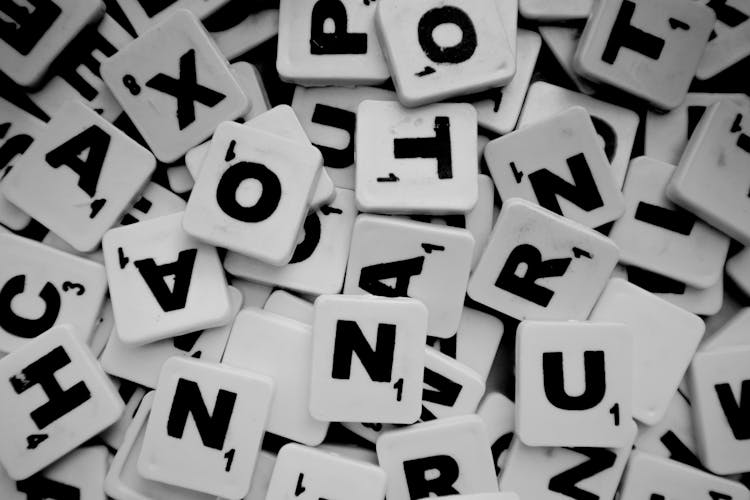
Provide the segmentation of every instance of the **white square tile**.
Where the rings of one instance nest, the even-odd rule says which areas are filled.
[[[115,327],[100,360],[104,370],[110,374],[152,389],[156,389],[162,366],[170,357],[189,357],[215,363],[220,363],[232,325],[232,321],[242,306],[242,295],[236,288],[230,287],[229,292],[231,303],[230,321],[222,325],[142,345],[127,344],[121,341]]]
[[[251,475],[263,436],[274,390],[274,381],[264,376],[223,365],[182,358],[170,358],[163,366],[138,461],[138,470],[145,478],[220,496],[239,499],[249,491]]]
[[[216,249],[191,237],[181,229],[183,213],[178,213],[110,230],[104,237],[103,248],[112,302],[119,339],[127,344],[142,344],[224,324],[229,320],[231,312],[229,295],[225,277]]]
[[[504,85],[513,78],[515,71],[515,55],[510,46],[495,0],[482,0],[467,2],[428,0],[417,0],[405,3],[394,0],[383,0],[378,3],[376,22],[379,39],[390,68],[394,84],[401,102],[408,106],[418,106],[455,96],[473,93]],[[443,31],[437,29],[444,24],[453,24],[457,29]]]
[[[11,478],[18,480],[25,479],[44,468],[117,421],[123,410],[123,402],[87,347],[65,325],[53,329],[0,360],[0,371],[5,382],[0,386],[0,396],[4,402],[0,409],[0,462]]]
[[[325,168],[337,187],[353,190],[355,185],[355,142],[356,114],[359,104],[365,100],[375,100],[396,101],[396,94],[392,91],[371,87],[360,87],[346,88],[342,87],[308,88],[299,86],[295,89],[292,106],[299,120],[313,145],[319,149],[323,156]]]
[[[72,99],[82,101],[107,121],[113,122],[119,117],[123,110],[99,74],[99,66],[102,61],[114,54],[133,40],[132,36],[111,17],[105,13],[95,30],[89,27],[85,30],[66,47],[57,60],[58,67],[53,68],[50,79],[44,83],[44,86],[29,93],[30,99],[49,116],[54,116],[65,102]]]
[[[552,0],[519,0],[519,10],[523,17],[547,22],[552,21],[558,21],[572,19],[584,19],[589,16],[593,2],[592,0],[573,0],[565,2],[559,2]]]
[[[675,170],[675,166],[645,157],[639,157],[631,161],[626,183],[623,190],[626,207],[624,216],[616,221],[610,232],[610,237],[620,248],[621,262],[648,270],[699,288],[707,288],[717,283],[722,275],[730,241],[728,237],[698,219],[692,214],[674,205],[666,196],[666,188]]]
[[[386,483],[386,474],[382,468],[318,449],[292,443],[282,446],[279,452],[266,496],[266,500],[284,500],[300,497],[304,499],[321,498],[355,498],[363,500],[381,500],[385,497]]]
[[[515,406],[513,402],[501,393],[497,392],[488,392],[483,399],[477,411],[477,415],[481,417],[486,427],[495,466],[496,473],[499,475],[504,465],[515,434]]]
[[[589,317],[591,321],[624,323],[634,336],[634,370],[633,417],[648,425],[652,425],[661,420],[687,369],[705,329],[705,325],[699,317],[667,302],[644,290],[621,279],[612,279],[602,293],[599,301]]]
[[[750,171],[746,168],[750,155],[750,110],[723,99],[707,110],[688,143],[676,171],[667,188],[667,196],[677,204],[685,207],[718,229],[745,244],[750,243],[750,204],[748,200],[750,193]]]
[[[429,312],[428,335],[446,339],[454,334],[459,323],[466,289],[474,244],[473,238],[467,230],[442,227],[385,216],[360,215],[355,222],[344,290],[346,294],[369,294],[393,297],[406,296],[420,300],[427,306]]]
[[[654,456],[635,450],[631,455],[626,473],[622,484],[620,496],[621,500],[633,500],[645,498],[709,498],[719,498],[735,500],[747,500],[750,496],[750,491],[741,483],[722,478],[672,460]]]
[[[310,411],[314,418],[324,421],[390,423],[411,424],[418,420],[422,409],[422,394],[428,309],[418,301],[413,299],[366,296],[324,295],[316,299],[313,330],[312,369],[310,379]]]
[[[389,76],[389,72],[375,32],[375,19],[376,3],[356,0],[325,0],[321,1],[299,0],[281,0],[279,11],[279,31],[276,69],[283,80],[308,86],[331,85],[351,86],[383,83]]]
[[[677,107],[685,98],[689,86],[696,72],[702,53],[715,21],[715,15],[709,8],[694,2],[685,2],[677,0],[604,0],[596,4],[587,23],[575,56],[575,68],[585,77],[611,85],[646,100],[658,108],[669,109]]]
[[[612,167],[612,171],[620,187],[624,182],[639,122],[639,115],[633,110],[565,89],[539,80],[530,86],[518,126],[522,128],[557,114],[573,106],[583,106],[589,113],[599,138],[597,142],[601,144]]]
[[[434,495],[441,496],[454,494],[493,493],[499,492],[485,426],[478,416],[463,416],[420,424],[407,428],[386,433],[378,439],[376,446],[380,465],[389,476],[386,495],[389,500],[415,500]]]
[[[744,472],[750,468],[750,429],[743,415],[745,387],[750,385],[750,344],[736,347],[727,347],[697,353],[691,365],[690,376],[693,414],[696,424],[696,434],[701,458],[708,469],[714,473],[724,475]]]
[[[477,111],[478,122],[480,126],[496,133],[503,134],[511,132],[516,126],[533,73],[541,46],[541,38],[536,32],[522,29],[518,29],[516,55],[516,71],[512,80],[505,86],[487,91],[488,97],[472,102]]]
[[[154,392],[152,391],[146,394],[125,434],[123,442],[112,460],[105,479],[105,491],[108,496],[116,500],[152,500],[156,498],[160,500],[216,500],[216,496],[147,479],[141,476],[137,467],[137,461],[143,446],[147,421],[152,407]]]
[[[266,430],[271,433],[315,447],[322,442],[328,429],[329,423],[313,419],[309,410],[311,361],[313,341],[311,326],[272,313],[253,308],[241,310],[235,321],[225,352],[222,363],[252,371],[273,378],[275,385],[274,396]]]
[[[38,83],[53,61],[67,44],[87,25],[99,19],[104,14],[104,4],[99,0],[84,0],[73,2],[49,1],[29,3],[30,9],[24,4],[9,2],[2,8],[5,27],[3,35],[0,39],[0,70],[21,86],[32,86]]]
[[[476,111],[471,105],[459,103],[436,104],[411,110],[396,102],[372,101],[361,102],[357,111],[356,150],[356,194],[358,207],[364,211],[387,213],[466,213],[474,207],[478,199],[477,184],[478,167],[476,161]]]
[[[482,380],[486,380],[489,374],[504,332],[504,326],[502,321],[493,315],[464,306],[457,331],[453,336],[443,339],[428,337],[428,345],[435,348],[445,355],[455,359],[475,371]]]
[[[188,203],[183,225],[188,233],[210,243],[277,265],[288,264],[296,245],[297,234],[302,225],[321,170],[322,158],[316,149],[266,132],[226,121],[217,128],[203,166]]]
[[[528,446],[622,447],[632,438],[630,428],[633,386],[633,336],[624,324],[585,322],[549,322],[523,321],[518,328],[516,344],[516,409],[517,435]]]
[[[150,152],[80,102],[68,101],[49,122],[44,134],[33,144],[3,181],[3,193],[9,201],[36,219],[80,252],[91,252],[98,247],[104,233],[118,222],[132,201],[145,186],[156,167],[156,161]]]
[[[750,110],[750,98],[744,94],[704,93],[688,93],[682,104],[667,113],[655,111],[647,111],[646,118],[644,141],[644,155],[677,166],[688,142],[701,119],[710,106],[722,100],[729,100],[746,110]]]
[[[226,60],[194,15],[183,9],[175,11],[140,36],[101,65],[101,75],[157,158],[168,163],[178,160],[190,148],[205,140],[221,122],[238,118],[246,112],[248,100],[230,70]]]
[[[551,320],[566,320],[585,319],[593,307],[617,262],[618,250],[611,240],[588,228],[522,199],[510,199],[505,202],[487,246],[469,282],[468,293],[472,299],[516,319]]]
[[[235,252],[229,252],[224,262],[225,269],[231,274],[247,279],[315,295],[340,292],[343,285],[352,232],[357,212],[353,191],[337,188],[335,199],[317,210],[308,213],[302,227],[303,236],[295,248],[289,263],[282,266],[275,266]]]
[[[718,2],[712,2],[708,0],[702,0],[706,5],[714,10],[717,19],[707,45],[700,60],[696,75],[698,79],[703,80],[709,79],[742,60],[750,54],[750,46],[746,43],[750,35],[750,4],[746,1],[739,0]]]
[[[501,198],[505,201],[516,196],[536,203],[547,209],[590,227],[598,227],[615,220],[621,216],[624,210],[624,200],[605,154],[597,141],[597,133],[587,111],[581,107],[574,107],[555,116],[538,123],[523,128],[492,141],[486,146],[484,156]],[[545,143],[545,148],[533,147],[541,141]]]
[[[622,448],[592,448],[531,447],[523,444],[519,438],[515,439],[508,454],[499,483],[500,491],[513,491],[521,498],[532,498],[540,500],[556,500],[579,497],[608,499],[615,497],[615,493],[632,448],[632,442],[636,433],[636,425],[632,421],[627,424],[630,428],[630,441]]]
[[[102,265],[64,253],[28,239],[10,234],[0,234],[0,260],[3,264],[0,268],[0,344],[0,351],[11,352],[56,325],[66,324],[72,327],[75,335],[85,344],[90,338],[104,302],[107,289],[107,278]]]

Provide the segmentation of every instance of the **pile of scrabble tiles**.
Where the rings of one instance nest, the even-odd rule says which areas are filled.
[[[476,500],[750,500],[750,307],[750,236],[750,0],[77,0],[0,0],[0,500],[415,500],[433,497]]]

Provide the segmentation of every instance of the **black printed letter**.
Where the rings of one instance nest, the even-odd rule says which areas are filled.
[[[665,41],[659,37],[644,31],[631,25],[630,23],[636,8],[636,4],[629,0],[624,0],[622,3],[601,58],[605,62],[609,64],[614,64],[621,48],[626,48],[639,53],[650,59],[656,60],[660,57]]]
[[[61,306],[61,297],[57,289],[50,282],[46,282],[38,296],[45,302],[45,311],[40,317],[33,319],[22,317],[13,312],[11,305],[13,298],[24,292],[26,275],[16,275],[7,282],[0,290],[0,327],[7,332],[22,338],[33,338],[52,327],[57,319]]]
[[[543,379],[545,394],[549,402],[560,409],[577,411],[586,410],[594,407],[602,401],[606,392],[604,351],[584,351],[584,366],[585,388],[579,396],[571,396],[565,391],[563,361],[563,352],[543,352]]]
[[[233,411],[237,394],[223,389],[219,389],[214,408],[213,414],[209,414],[197,383],[180,377],[177,384],[167,424],[167,432],[169,436],[180,439],[182,438],[188,415],[192,415],[204,446],[218,450],[222,450]]]
[[[394,139],[394,158],[399,159],[424,158],[433,158],[437,160],[437,173],[439,179],[448,179],[452,178],[452,157],[450,135],[450,122],[448,117],[439,116],[435,118],[434,126],[435,136],[426,138],[398,138]]]
[[[616,460],[616,453],[606,448],[567,448],[567,449],[581,454],[588,458],[586,461],[551,478],[548,484],[548,489],[553,492],[578,500],[600,500],[598,495],[582,489],[577,486],[578,483],[596,475],[612,467]]]
[[[510,254],[496,281],[495,286],[543,307],[547,306],[554,295],[553,291],[536,283],[537,279],[552,277],[559,277],[564,275],[572,259],[568,258],[543,260],[540,251],[536,248],[527,244],[523,244],[516,247]],[[516,274],[521,265],[526,265],[526,271],[524,275],[520,276]]]
[[[571,202],[585,211],[590,211],[603,206],[603,202],[585,157],[582,152],[566,159],[573,179],[572,184],[546,169],[539,170],[529,174],[529,180],[540,205],[560,215],[563,215],[557,196],[561,197]]]
[[[226,214],[235,219],[244,222],[260,222],[270,217],[275,211],[281,199],[281,185],[277,176],[264,165],[252,162],[238,162],[227,169],[222,176],[217,186],[216,199],[219,206]],[[236,198],[236,192],[242,182],[253,178],[262,184],[262,194],[255,204],[248,207],[240,205]]]
[[[725,416],[735,438],[739,440],[745,440],[750,439],[750,397],[745,398],[746,394],[750,395],[750,380],[743,380],[740,392],[740,401],[738,405],[731,387],[728,383],[717,384],[715,388],[718,398]]]
[[[356,354],[370,377],[375,382],[390,382],[395,348],[396,324],[378,324],[377,335],[374,351],[356,322],[347,320],[338,320],[336,328],[331,378],[338,379],[350,379],[350,374],[353,354]]]
[[[45,158],[48,164],[55,169],[61,166],[67,166],[79,176],[78,186],[90,197],[94,196],[102,167],[106,157],[111,139],[110,135],[96,125],[93,125],[48,153]],[[88,151],[85,160],[80,159],[85,151]]]
[[[314,5],[311,16],[311,33],[310,46],[311,54],[319,55],[332,54],[367,54],[367,33],[347,33],[348,16],[344,4],[339,0],[318,0]],[[325,24],[329,19],[333,24],[333,32],[326,32]]]
[[[166,312],[177,310],[185,307],[192,276],[193,268],[198,249],[190,249],[179,252],[177,261],[158,266],[152,258],[135,261],[134,264],[153,294],[162,309]],[[171,291],[163,278],[174,274],[174,284]]]
[[[361,289],[374,295],[390,297],[402,297],[407,296],[411,277],[421,274],[424,261],[424,256],[404,260],[373,265],[362,268],[360,273],[359,286]],[[396,280],[394,287],[390,287],[381,281],[394,277]]]
[[[444,6],[431,9],[423,15],[418,24],[418,37],[420,45],[429,59],[436,63],[451,63],[455,64],[463,62],[471,58],[477,47],[477,34],[471,18],[462,10],[453,6]],[[434,29],[443,24],[453,24],[461,30],[462,36],[460,42],[453,46],[443,47],[436,43],[433,36]]]
[[[429,498],[433,492],[436,496],[443,496],[459,494],[454,485],[460,474],[458,463],[451,457],[447,455],[437,455],[423,458],[404,461],[403,466],[410,499]],[[436,471],[437,475],[430,479],[426,478],[429,471]]]

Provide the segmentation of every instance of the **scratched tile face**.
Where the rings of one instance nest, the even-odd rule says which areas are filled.
[[[605,0],[597,4],[588,20],[575,56],[575,67],[584,77],[611,85],[648,101],[660,109],[671,109],[677,107],[684,99],[691,81],[695,75],[704,48],[715,22],[715,14],[707,7],[695,2],[684,2],[672,0]]]
[[[123,403],[113,386],[83,342],[75,336],[68,326],[60,326],[50,330],[38,338],[0,360],[0,396],[4,404],[0,406],[0,462],[12,479],[22,480],[41,470],[117,421],[123,410]]]
[[[157,158],[168,163],[176,161],[190,149],[209,137],[219,123],[238,118],[246,113],[249,101],[234,77],[225,59],[193,14],[184,10],[177,10],[103,63],[100,70],[103,78]]]
[[[80,252],[90,252],[98,248],[104,233],[118,222],[138,194],[142,191],[156,167],[156,161],[150,152],[80,102],[68,101],[57,113],[40,137],[18,161],[18,165],[5,178],[2,185],[3,193],[7,199],[40,222]]]
[[[619,253],[615,244],[595,231],[544,209],[533,203],[518,198],[505,201],[487,247],[469,281],[468,293],[471,298],[493,309],[521,320],[526,319],[555,320],[586,319],[600,294],[617,262]]]

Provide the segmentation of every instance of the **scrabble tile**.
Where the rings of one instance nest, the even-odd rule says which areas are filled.
[[[611,85],[634,95],[661,109],[671,109],[680,105],[696,72],[702,53],[715,21],[715,15],[709,8],[694,2],[683,2],[676,0],[605,0],[598,3],[589,18],[579,44],[574,60],[577,71],[585,77]]]
[[[376,84],[384,82],[389,76],[388,68],[375,32],[375,19],[376,3],[350,0],[318,0],[314,1],[282,0],[279,9],[279,30],[276,69],[283,80],[307,86],[336,85],[346,86]]]
[[[270,312],[293,319],[312,326],[314,318],[314,308],[313,304],[288,292],[279,289],[274,291],[268,298],[263,307],[264,310]]]
[[[335,200],[314,211],[309,212],[302,227],[303,236],[295,248],[289,264],[277,266],[234,252],[229,252],[224,263],[225,269],[232,274],[246,279],[287,288],[304,293],[316,294],[338,293],[343,285],[352,231],[357,213],[353,191],[337,188]]]
[[[302,226],[311,197],[318,180],[322,159],[319,152],[311,146],[306,146],[266,132],[226,121],[218,127],[187,206],[183,226],[188,233],[204,241],[277,265],[287,264],[292,257],[298,232]]]
[[[620,217],[624,210],[624,201],[603,149],[597,143],[597,133],[587,111],[581,107],[574,107],[555,116],[511,133],[490,142],[485,149],[485,158],[500,196],[504,200],[516,197],[532,201],[549,210],[592,228],[601,226]],[[532,147],[543,139],[547,147],[542,149]]]
[[[618,266],[612,276],[624,279],[683,309],[698,315],[710,316],[716,314],[721,309],[724,298],[724,279],[723,274],[718,281],[710,287],[702,289],[686,285],[685,283],[645,270],[631,266]]]
[[[141,476],[137,469],[137,462],[143,446],[146,424],[152,408],[154,392],[152,391],[146,394],[136,412],[132,422],[126,431],[123,443],[113,458],[105,479],[105,491],[108,496],[116,500],[149,500],[157,498],[161,500],[216,500],[216,496],[147,479]]]
[[[469,282],[468,295],[474,300],[493,309],[520,320],[580,320],[586,318],[604,287],[618,259],[618,250],[612,241],[592,230],[524,200],[511,198],[505,202],[486,248]]]
[[[435,495],[440,496],[454,494],[497,493],[498,488],[485,427],[479,417],[469,415],[420,424],[386,433],[378,439],[376,447],[380,465],[388,475],[386,496],[390,500],[414,500]]]
[[[87,25],[95,22],[104,14],[104,4],[99,0],[84,0],[72,2],[46,0],[42,2],[29,3],[30,9],[24,4],[9,2],[2,7],[4,26],[4,32],[0,40],[0,70],[20,85],[30,87],[38,83],[53,61],[67,44]]]
[[[239,13],[236,7],[243,4],[230,1],[226,6],[203,20],[203,24],[210,33],[220,50],[227,59],[233,60],[277,35],[279,26],[279,13],[278,8],[274,8],[270,5],[258,11],[254,8],[242,9],[243,14]]]
[[[0,98],[0,116],[2,116],[2,126],[0,130],[0,151],[2,155],[0,161],[0,187],[2,187],[5,177],[31,145],[35,141],[44,134],[45,123],[34,116],[20,109],[4,99]],[[0,223],[11,230],[20,231],[30,224],[31,218],[7,200],[0,189]]]
[[[236,278],[231,281],[232,286],[238,289],[241,293],[243,297],[243,307],[255,307],[260,308],[264,306],[272,292],[273,288],[269,286]]]
[[[750,324],[750,308],[743,308],[733,315],[716,332],[704,339],[698,351],[715,351],[729,348],[740,347],[750,345],[750,339],[747,335],[747,329]]]
[[[299,143],[305,146],[312,146],[293,110],[288,105],[280,105],[259,114],[245,123],[246,126],[261,130]],[[333,182],[325,171],[321,171],[317,184],[310,203],[311,207],[318,207],[333,200],[335,193]],[[185,158],[187,166],[193,178],[197,180],[210,147],[210,140],[189,150]],[[251,108],[250,114],[254,113]]]
[[[458,103],[438,104],[411,110],[396,102],[372,101],[361,102],[357,112],[357,130],[355,142],[356,160],[356,195],[358,208],[364,211],[388,213],[467,213],[477,202],[476,126],[476,111],[471,105]]]
[[[386,475],[383,469],[374,465],[364,463],[314,448],[293,443],[283,446],[279,452],[265,500],[283,500],[300,497],[305,498],[356,498],[364,500],[382,500],[385,494],[386,484]]]
[[[122,112],[122,108],[102,79],[99,70],[101,62],[121,49],[133,40],[132,36],[106,13],[99,24],[83,30],[62,52],[56,62],[50,78],[43,87],[30,93],[31,100],[49,116],[54,116],[62,105],[69,100],[79,100],[95,111],[104,119],[111,122],[117,119]]]
[[[313,417],[321,421],[391,423],[412,424],[419,418],[422,408],[422,393],[428,309],[421,303],[413,299],[366,296],[323,295],[316,299],[313,330],[312,367],[310,379],[310,411]]]
[[[543,22],[567,20],[572,19],[584,19],[588,17],[592,8],[593,0],[574,0],[562,3],[551,0],[519,0],[519,9],[522,16],[528,19],[535,19]]]
[[[230,0],[175,0],[167,2],[154,3],[150,2],[142,3],[140,1],[134,2],[126,0],[115,0],[115,1],[137,33],[140,35],[147,31],[155,25],[163,21],[175,12],[181,9],[188,10],[198,18],[203,19],[211,14],[228,2]]]
[[[590,316],[591,321],[624,323],[634,336],[634,370],[633,417],[643,423],[651,426],[661,420],[687,368],[705,329],[705,325],[700,318],[621,279],[611,279]]]
[[[299,86],[295,90],[292,102],[292,107],[311,142],[322,153],[326,170],[338,188],[355,189],[355,154],[354,147],[356,123],[356,114],[359,104],[365,100],[381,100],[392,101],[396,100],[396,94],[392,91],[371,87],[341,88],[337,87],[319,88],[307,88]]]
[[[100,359],[104,370],[110,374],[156,390],[160,371],[167,360],[172,357],[189,357],[215,363],[220,362],[232,325],[231,320],[226,324],[142,345],[130,345],[121,341],[115,328]],[[231,303],[230,319],[236,316],[242,305],[242,295],[236,288],[230,287],[229,292]]]
[[[582,31],[582,27],[578,28],[565,26],[540,26],[539,31],[540,35],[565,74],[573,83],[576,89],[583,94],[591,95],[597,92],[592,83],[587,81],[577,73],[574,67],[574,57]]]
[[[728,101],[721,101],[708,109],[686,147],[676,171],[667,188],[667,196],[676,203],[688,209],[721,231],[745,244],[750,243],[750,225],[748,216],[750,212],[750,173],[746,167],[750,154],[750,136],[743,131],[750,131],[750,112]]]
[[[115,422],[123,411],[123,404],[112,385],[88,349],[66,325],[55,328],[0,360],[0,372],[5,383],[0,386],[0,399],[5,402],[0,409],[0,462],[12,479],[22,480],[38,472]]]
[[[532,498],[542,500],[559,500],[563,498],[613,498],[629,456],[636,431],[636,426],[632,421],[627,424],[630,428],[630,440],[625,446],[618,448],[602,448],[586,447],[582,448],[540,447],[525,446],[517,437],[513,442],[504,466],[499,485],[501,491],[513,491],[521,498]]]
[[[142,192],[130,209],[121,220],[121,225],[127,225],[168,215],[184,211],[186,204],[184,200],[169,190],[151,181]]]
[[[621,447],[632,437],[628,423],[632,418],[633,336],[625,325],[613,323],[577,322],[545,322],[525,321],[518,327],[516,349],[516,409],[517,435],[528,446]]]
[[[464,306],[457,331],[453,336],[443,339],[428,337],[428,344],[441,352],[474,370],[482,380],[486,380],[489,374],[504,332],[504,326],[501,320],[490,314]]]
[[[176,162],[189,149],[207,138],[221,122],[235,119],[245,114],[249,102],[230,70],[225,59],[193,14],[184,10],[177,10],[117,53],[101,64],[101,75],[157,158],[166,163]],[[216,4],[216,0],[212,0],[205,5]]]
[[[620,496],[623,500],[633,500],[643,498],[721,498],[733,500],[745,500],[750,497],[750,491],[740,483],[719,477],[675,461],[654,456],[638,451],[634,451],[630,458],[627,471],[623,480]]]
[[[750,386],[750,371],[747,366],[750,355],[750,344],[735,347],[726,347],[697,353],[691,365],[690,376],[693,414],[696,424],[696,434],[701,458],[708,469],[714,473],[724,475],[744,472],[750,469],[750,429],[744,416],[745,386]]]
[[[222,363],[264,375],[274,379],[275,390],[266,431],[311,446],[319,445],[325,437],[329,424],[315,419],[310,415],[309,406],[311,361],[313,341],[311,326],[268,312],[253,308],[241,310],[235,321],[225,352]]]
[[[242,118],[247,122],[271,109],[270,101],[264,87],[261,75],[257,68],[249,63],[242,61],[230,65],[231,70],[236,79],[249,101],[249,110]]]
[[[495,466],[496,473],[499,475],[507,459],[507,453],[510,448],[514,435],[515,423],[515,406],[513,402],[501,393],[497,392],[488,392],[483,399],[477,411],[477,415],[481,417],[486,427]]]
[[[466,3],[421,0],[405,3],[394,0],[385,0],[378,3],[376,22],[379,39],[390,68],[394,84],[400,100],[406,106],[413,107],[443,100],[450,97],[478,92],[506,84],[513,78],[515,71],[514,54],[509,44],[495,0],[482,0]],[[454,29],[442,29],[447,24],[452,25]]]
[[[179,213],[111,230],[105,236],[103,244],[107,274],[119,339],[126,344],[142,344],[224,324],[228,321],[231,311],[227,285],[216,249],[191,237],[181,229],[183,213]]]
[[[30,498],[54,499],[61,498],[69,498],[83,500],[105,500],[103,485],[107,465],[106,461],[108,453],[104,446],[87,446],[75,450],[41,472],[23,481],[13,481],[0,467],[0,494],[4,500],[26,500]]]
[[[697,456],[694,427],[691,412],[691,403],[679,389],[672,399],[663,418],[653,426],[639,425],[638,434],[634,444],[635,448],[646,453],[678,461],[687,465],[700,468],[704,467]]]
[[[180,358],[170,358],[164,365],[159,380],[138,461],[138,470],[145,478],[214,495],[236,498],[242,497],[249,491],[251,474],[264,432],[275,385],[268,377],[227,366]]]
[[[276,460],[276,455],[261,450],[258,455],[252,477],[250,490],[243,500],[265,500],[275,466]]]
[[[638,157],[631,161],[628,176],[623,190],[626,207],[624,216],[615,222],[609,235],[620,249],[620,261],[699,288],[707,288],[718,282],[723,273],[724,264],[729,247],[729,238],[712,227],[699,220],[692,214],[676,206],[668,200],[665,191],[676,168],[672,165],[645,157]]]
[[[31,240],[10,234],[0,234],[0,259],[3,263],[0,270],[0,351],[11,352],[25,345],[32,339],[56,325],[66,324],[71,326],[76,336],[84,343],[89,340],[104,302],[107,289],[107,281],[103,266],[47,247]]]
[[[114,377],[110,377],[117,388],[118,393],[122,399],[124,404],[124,410],[120,418],[116,423],[111,426],[100,435],[101,439],[107,446],[110,450],[118,450],[123,445],[128,428],[130,427],[142,402],[149,391],[145,387],[139,386],[132,382]]]
[[[473,238],[466,230],[442,227],[385,216],[361,215],[355,221],[344,289],[345,294],[369,294],[393,297],[406,296],[420,300],[427,306],[429,312],[428,335],[441,338],[453,336],[459,324],[474,244]]]
[[[80,102],[70,101],[57,112],[43,134],[20,159],[18,166],[7,175],[2,184],[3,193],[8,200],[39,221],[79,251],[90,252],[98,247],[104,232],[117,223],[137,195],[145,186],[156,167],[156,162],[152,154]],[[85,162],[80,158],[85,154]]]
[[[541,46],[541,39],[537,33],[529,30],[519,29],[517,37],[516,58],[516,71],[512,80],[505,86],[482,93],[482,99],[471,102],[477,110],[477,116],[479,125],[495,133],[506,134],[512,131],[515,127],[521,111]]]
[[[722,100],[729,100],[746,110],[750,110],[750,100],[746,94],[740,94],[688,93],[682,104],[669,112],[665,113],[654,111],[647,111],[646,116],[644,143],[645,156],[671,164],[678,165],[686,145],[704,114],[710,106]]]
[[[522,128],[555,115],[573,106],[582,106],[588,111],[606,155],[611,164],[613,173],[621,188],[624,181],[639,122],[639,115],[632,110],[540,81],[530,86],[518,126]]]
[[[438,225],[445,225],[458,228],[466,229],[474,236],[475,244],[472,259],[472,268],[476,265],[489,237],[493,224],[493,213],[495,193],[494,184],[490,177],[483,174],[478,174],[478,193],[477,202],[471,210],[465,214],[433,215],[420,214],[408,216],[412,219],[422,222],[427,222]]]
[[[728,68],[739,62],[750,54],[750,48],[747,43],[750,33],[750,4],[746,1],[734,1],[730,3],[725,1],[713,2],[709,0],[702,2],[716,13],[716,21],[698,66],[696,77],[701,80],[706,80],[711,78]]]

